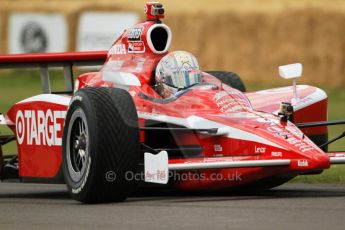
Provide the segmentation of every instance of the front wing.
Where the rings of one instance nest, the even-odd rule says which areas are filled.
[[[152,177],[152,175],[169,175],[169,171],[179,171],[202,170],[217,169],[240,168],[274,167],[286,167],[292,170],[306,170],[307,165],[306,163],[306,159],[261,159],[259,158],[255,160],[239,160],[233,157],[202,158],[196,159],[172,160],[169,161],[167,151],[162,151],[157,154],[145,153],[144,161],[145,181],[155,183],[164,184],[168,183],[169,176],[157,177]],[[337,152],[335,153],[328,153],[330,164],[345,164],[345,152]]]

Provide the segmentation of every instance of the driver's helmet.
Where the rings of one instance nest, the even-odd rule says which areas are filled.
[[[196,58],[192,54],[188,52],[182,51],[176,51],[168,54],[161,59],[157,66],[155,75],[156,87],[157,92],[164,98],[170,97],[180,90],[185,89],[201,82],[202,78],[201,72],[199,69],[199,65]]]

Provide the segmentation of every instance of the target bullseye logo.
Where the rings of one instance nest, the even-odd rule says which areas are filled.
[[[24,116],[22,112],[22,111],[19,110],[17,113],[16,118],[16,132],[18,143],[21,144],[23,143],[25,131],[24,133]]]

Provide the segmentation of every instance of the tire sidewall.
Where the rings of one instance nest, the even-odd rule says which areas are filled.
[[[75,199],[80,200],[84,200],[84,197],[88,196],[89,187],[94,184],[93,181],[93,173],[89,173],[94,171],[96,166],[93,162],[97,162],[95,151],[93,151],[93,143],[97,143],[97,127],[96,120],[92,118],[94,118],[94,111],[90,100],[87,94],[82,91],[78,91],[72,99],[66,116],[64,128],[63,143],[62,141],[63,149],[63,160],[62,165],[64,177],[66,184],[71,195]],[[69,171],[70,166],[67,159],[67,155],[70,154],[68,147],[67,142],[70,137],[67,135],[69,134],[68,130],[73,124],[70,123],[72,118],[74,114],[81,110],[85,114],[86,121],[88,128],[88,150],[87,167],[85,171],[78,182],[75,182],[72,178]]]

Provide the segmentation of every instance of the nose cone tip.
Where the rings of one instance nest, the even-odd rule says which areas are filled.
[[[312,169],[328,169],[330,166],[330,159],[328,155],[324,153],[316,153],[309,156],[311,157],[307,160],[310,162],[309,165]]]
[[[320,166],[324,168],[329,168],[330,166],[330,157],[326,154],[321,154],[321,155],[317,157],[317,159],[319,163]]]

